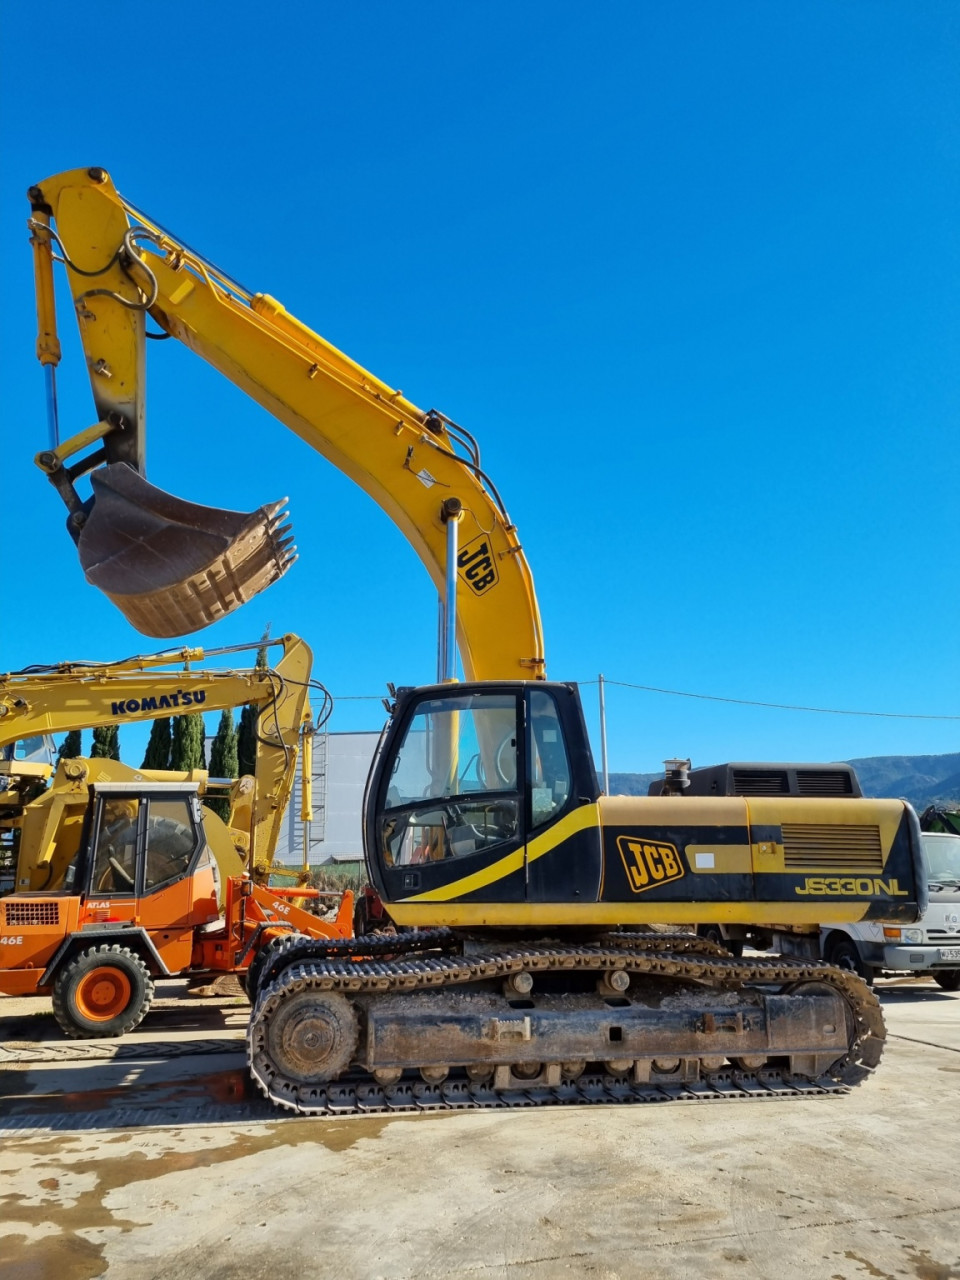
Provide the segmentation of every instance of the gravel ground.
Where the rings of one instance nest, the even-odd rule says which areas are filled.
[[[565,1108],[310,1120],[289,1119],[247,1102],[242,1050],[247,1007],[241,1000],[186,997],[182,985],[161,984],[160,998],[140,1029],[120,1042],[65,1042],[41,1000],[4,1000],[0,1006],[0,1280],[84,1280],[105,1275],[123,1280],[249,1280],[336,1275],[338,1280],[590,1276],[607,1280],[706,1277],[710,1280],[851,1280],[855,1277],[960,1280],[960,1188],[954,1171],[960,1137],[960,995],[943,993],[931,982],[899,980],[878,983],[891,1037],[878,1075],[847,1097],[737,1103]]]

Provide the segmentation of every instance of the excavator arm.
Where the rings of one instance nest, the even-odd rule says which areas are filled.
[[[254,777],[238,779],[231,791],[231,812],[228,823],[234,843],[242,847],[247,867],[262,881],[269,874],[294,780],[301,726],[310,722],[311,650],[300,637],[290,634],[265,644],[282,646],[283,654],[274,668],[192,670],[192,663],[231,652],[258,649],[261,644],[232,646],[226,649],[189,648],[105,663],[72,662],[0,675],[0,746],[39,734],[58,734],[80,729],[251,705],[260,708]],[[34,878],[39,867],[25,865],[21,855],[17,879]],[[25,767],[13,761],[0,766],[7,774],[18,774]],[[89,780],[81,767],[73,781],[84,791]],[[35,860],[45,856],[37,840]],[[182,670],[161,670],[182,662]]]
[[[140,631],[157,636],[178,635],[211,624],[281,575],[294,559],[280,502],[247,514],[205,508],[174,498],[146,483],[144,395],[147,338],[173,336],[209,363],[362,487],[394,521],[417,552],[440,591],[446,578],[450,520],[457,520],[457,638],[467,679],[544,678],[545,666],[542,631],[531,571],[503,503],[483,468],[473,437],[436,411],[424,412],[293,317],[274,298],[246,290],[122,199],[106,171],[91,167],[54,176],[30,190],[39,322],[38,352],[55,405],[54,370],[59,359],[53,284],[53,260],[65,262],[91,382],[98,421],[61,444],[54,414],[54,440],[37,458],[71,511],[67,521],[88,580],[102,589]],[[90,472],[95,498],[81,499],[73,482]]]

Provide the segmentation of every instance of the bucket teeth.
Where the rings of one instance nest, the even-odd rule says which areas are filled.
[[[293,564],[291,525],[287,522],[286,499],[268,504],[249,514],[197,505],[180,499],[148,483],[126,463],[114,463],[91,473],[95,499],[77,545],[86,579],[105,593],[136,629],[147,636],[167,638],[199,630],[227,615],[279,578]]]

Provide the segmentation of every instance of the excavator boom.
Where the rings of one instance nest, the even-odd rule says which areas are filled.
[[[540,620],[530,569],[498,491],[484,473],[475,440],[437,411],[425,412],[287,313],[273,298],[246,290],[122,199],[104,169],[74,169],[30,188],[39,323],[38,356],[50,372],[59,358],[53,298],[54,248],[66,265],[98,417],[97,423],[38,455],[37,461],[62,496],[87,580],[106,593],[138,630],[157,637],[183,634],[215,622],[284,573],[295,557],[281,502],[248,514],[197,506],[159,490],[145,480],[145,356],[148,316],[161,336],[174,337],[202,357],[361,486],[395,522],[418,553],[439,591],[445,587],[448,499],[459,499],[458,641],[466,678],[543,678],[545,661]],[[81,499],[73,482],[90,472],[94,498]]]

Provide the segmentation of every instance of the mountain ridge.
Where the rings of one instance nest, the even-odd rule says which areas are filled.
[[[864,795],[873,798],[903,798],[919,811],[934,803],[960,806],[960,752],[940,755],[890,756],[865,757],[844,761],[855,769]],[[610,793],[622,795],[646,795],[650,784],[664,777],[662,771],[651,773],[609,772]]]

